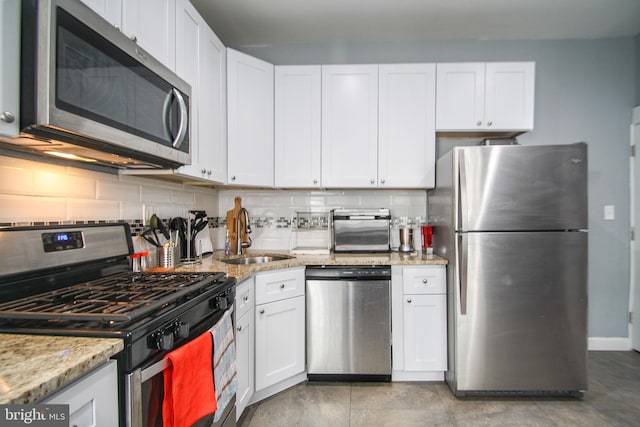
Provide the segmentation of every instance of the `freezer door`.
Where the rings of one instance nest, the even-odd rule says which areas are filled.
[[[544,146],[487,146],[457,148],[459,182],[459,219],[458,230],[469,231],[546,230],[587,229],[587,154],[586,143],[568,145]]]
[[[531,233],[465,233],[459,236],[459,281],[455,289],[455,364],[458,395],[468,391],[577,391],[586,389],[587,319],[587,232],[535,232]]]

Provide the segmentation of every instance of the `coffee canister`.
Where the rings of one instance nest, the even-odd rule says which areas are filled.
[[[410,227],[400,227],[399,230],[400,244],[398,250],[400,252],[409,252],[413,251],[413,229]]]

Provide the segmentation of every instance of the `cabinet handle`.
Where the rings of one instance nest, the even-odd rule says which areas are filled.
[[[481,121],[477,121],[476,125],[479,126],[483,125],[482,124],[482,122]]]
[[[248,295],[246,295],[243,297],[243,301],[247,302],[249,298]]]
[[[236,176],[231,176],[231,180],[234,181],[236,180]]]
[[[264,314],[265,310],[263,309],[262,308],[259,312],[260,314]]]
[[[202,175],[206,174],[206,169],[202,169],[201,172],[201,174],[204,174]]]
[[[285,284],[280,284],[280,288],[283,289],[285,288]]]
[[[428,278],[427,280],[426,278],[422,280],[422,283],[427,284],[428,282]]]
[[[488,126],[492,126],[493,122],[492,124],[492,121],[488,121],[487,124]]]
[[[375,179],[370,179],[370,183],[373,184],[375,184]]]
[[[238,326],[237,329],[238,332],[241,332],[242,330],[242,326]]]
[[[313,184],[317,184],[318,182],[318,180],[317,179],[313,179]]]
[[[381,179],[380,183],[381,182],[383,184],[385,184],[385,179]]]
[[[1,120],[7,123],[13,123],[15,120],[15,115],[12,113],[8,111],[1,113],[0,114],[0,120]]]
[[[409,297],[407,300],[408,303],[411,303],[412,301],[411,297],[410,299]]]
[[[207,170],[207,175],[211,175],[212,173],[212,171],[211,170]]]
[[[132,40],[132,41],[137,43],[137,36],[134,35],[129,38]]]

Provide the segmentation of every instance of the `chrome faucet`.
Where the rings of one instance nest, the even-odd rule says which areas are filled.
[[[251,228],[249,222],[249,213],[243,206],[238,213],[236,228],[237,234],[236,251],[236,255],[242,255],[242,248],[247,248],[251,246],[252,242],[251,238],[249,236],[249,242],[242,242],[242,232],[241,228],[242,220],[241,222],[242,215],[244,215],[245,221],[245,230],[246,234],[251,233]]]

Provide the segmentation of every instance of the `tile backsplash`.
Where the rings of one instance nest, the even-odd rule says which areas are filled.
[[[311,212],[322,217],[334,208],[390,208],[394,223],[418,224],[426,219],[426,192],[422,190],[301,190],[237,189],[227,187],[216,189],[185,185],[146,177],[115,175],[9,157],[0,156],[0,226],[11,226],[41,224],[64,224],[126,221],[131,225],[136,249],[148,249],[146,242],[137,236],[154,213],[165,222],[172,217],[187,217],[189,210],[206,210],[210,221],[210,231],[214,249],[223,249],[226,226],[226,211],[233,209],[235,196],[240,196],[244,207],[249,211],[252,230],[253,250],[287,250],[299,243],[300,233],[296,233],[296,211]],[[316,232],[303,235],[317,244],[326,239],[326,234]]]

